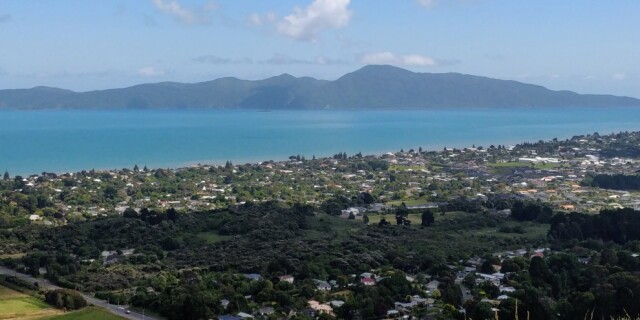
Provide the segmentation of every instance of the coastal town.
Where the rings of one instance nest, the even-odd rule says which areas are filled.
[[[521,144],[514,146],[472,146],[462,149],[427,151],[418,148],[377,155],[347,155],[341,152],[329,158],[309,159],[296,155],[285,161],[270,161],[248,164],[204,165],[175,169],[149,169],[136,166],[131,169],[85,171],[74,173],[45,173],[24,177],[5,174],[0,205],[9,215],[3,219],[28,219],[32,223],[56,225],[103,216],[122,215],[128,207],[138,212],[143,208],[164,210],[171,208],[180,211],[211,210],[252,202],[276,201],[320,205],[338,194],[350,197],[364,192],[376,200],[365,207],[349,208],[359,219],[367,211],[369,215],[390,211],[404,203],[411,209],[434,208],[456,199],[484,201],[489,197],[499,195],[539,201],[550,204],[556,211],[596,213],[603,209],[629,208],[640,209],[640,192],[612,190],[590,186],[589,176],[600,174],[635,174],[640,168],[638,158],[608,155],[608,148],[622,144],[633,145],[638,139],[639,133],[622,133],[608,135],[591,134],[564,140]]]
[[[325,159],[293,155],[287,160],[245,164],[200,165],[175,169],[132,168],[18,176],[6,172],[1,183],[0,224],[4,226],[4,242],[0,250],[0,261],[4,266],[92,294],[96,298],[150,307],[157,299],[172,299],[171,286],[195,283],[230,283],[235,289],[218,290],[206,314],[216,313],[220,319],[251,319],[366,318],[369,312],[381,318],[465,318],[492,317],[497,313],[518,312],[513,302],[520,299],[522,311],[534,308],[521,296],[530,291],[518,281],[531,282],[521,272],[533,273],[532,266],[542,265],[539,277],[552,283],[545,261],[568,259],[564,247],[549,244],[567,236],[565,225],[557,217],[573,212],[594,216],[605,210],[639,210],[640,194],[637,188],[607,188],[598,184],[602,177],[635,177],[640,168],[637,131],[605,135],[591,134],[512,146],[494,145],[430,151],[419,147],[380,155],[346,155],[343,151]],[[603,261],[605,252],[585,244],[572,258],[583,269]],[[81,225],[92,226],[107,243],[81,245],[72,231]],[[358,297],[372,292],[384,291],[388,299],[368,311]],[[639,245],[618,253],[618,258],[640,268]],[[314,259],[330,259],[328,267],[303,254],[315,250],[325,251]],[[49,233],[59,249],[38,240],[42,232]],[[409,243],[417,253],[389,253]],[[355,239],[363,246],[344,251],[339,247]],[[161,274],[162,282],[146,277],[136,280],[136,274]],[[291,246],[289,250],[271,252],[274,246]],[[300,259],[302,266],[291,266],[289,259]],[[75,246],[67,256],[61,256],[59,250],[68,250]],[[163,315],[172,319],[171,311],[158,310]],[[17,233],[15,226],[23,226],[25,234]],[[263,231],[270,239],[260,243]],[[147,245],[139,243],[148,232]],[[318,230],[299,233],[290,230]],[[378,239],[385,239],[386,250]]]

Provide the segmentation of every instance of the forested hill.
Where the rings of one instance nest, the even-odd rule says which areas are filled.
[[[0,90],[0,109],[97,109],[190,108],[281,109],[402,109],[476,107],[482,108],[499,107],[587,107],[640,106],[640,100],[634,98],[605,95],[579,94],[568,91],[553,91],[540,86],[511,81],[454,73],[416,73],[396,67],[378,65],[365,67],[345,75],[334,81],[319,80],[307,77],[297,78],[286,74],[262,80],[251,81],[234,78],[222,78],[212,81],[190,84],[168,82],[138,85],[126,88],[83,92],[77,92],[55,88],[43,87],[20,89]]]

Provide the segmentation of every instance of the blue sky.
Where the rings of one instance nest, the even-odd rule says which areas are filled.
[[[606,93],[640,97],[640,1],[634,0],[523,0],[212,0],[64,0],[58,1],[0,0],[0,88],[26,88],[43,85],[82,91],[129,86],[140,83],[165,81],[196,82],[227,76],[249,79],[260,79],[285,73],[331,80],[368,64],[390,64],[418,72],[458,72],[539,84],[554,89],[565,89],[585,93]]]

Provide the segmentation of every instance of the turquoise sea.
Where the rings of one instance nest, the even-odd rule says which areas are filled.
[[[374,154],[413,148],[436,149],[497,144],[507,145],[527,141],[570,138],[574,135],[597,132],[604,133],[640,130],[640,108],[615,108],[599,109],[568,108],[564,109],[482,109],[374,111],[369,110],[331,111],[282,111],[264,112],[241,110],[134,110],[112,111],[61,110],[41,111],[0,111],[0,171],[8,170],[12,175],[24,175],[44,172],[65,172],[93,169],[131,168],[136,164],[152,168],[180,167],[198,163],[222,164],[228,159],[236,163],[257,162],[265,160],[283,160],[292,155],[302,154],[307,158],[329,156],[339,152]]]

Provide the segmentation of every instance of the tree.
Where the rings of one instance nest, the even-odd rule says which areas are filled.
[[[55,306],[61,309],[74,310],[83,308],[87,306],[86,300],[77,292],[71,290],[65,289],[57,289],[45,292],[45,301],[50,304]]]
[[[367,214],[364,214],[363,217],[363,222],[364,224],[368,224],[369,222],[369,218]]]
[[[23,180],[22,176],[15,176],[14,178],[13,189],[23,189],[26,184]]]
[[[124,210],[123,215],[124,218],[138,218],[139,216],[137,212],[132,208],[129,207]]]
[[[140,171],[139,170],[139,168],[137,164],[135,164],[133,170],[136,172]]]
[[[357,199],[361,201],[365,204],[371,204],[375,202],[375,200],[371,194],[367,192],[362,192],[358,194]]]
[[[495,272],[495,268],[493,266],[492,261],[488,260],[484,260],[479,271],[486,274],[491,274]]]
[[[396,215],[399,215],[404,217],[408,216],[409,212],[409,210],[405,203],[403,201],[400,206],[396,209]]]
[[[473,311],[471,311],[472,319],[493,319],[494,317],[494,313],[492,310],[492,305],[486,302],[479,302],[473,309]]]
[[[435,220],[433,212],[431,210],[427,209],[422,214],[422,220],[421,225],[424,226],[430,226]]]
[[[172,221],[176,221],[178,217],[178,214],[175,208],[171,207],[171,208],[167,210],[167,218]]]
[[[9,171],[5,171],[3,178],[4,181],[6,181],[10,180],[10,176],[8,172]]]
[[[105,188],[103,193],[105,198],[110,200],[114,200],[117,196],[118,195],[118,191],[115,187],[111,186],[109,186]]]

